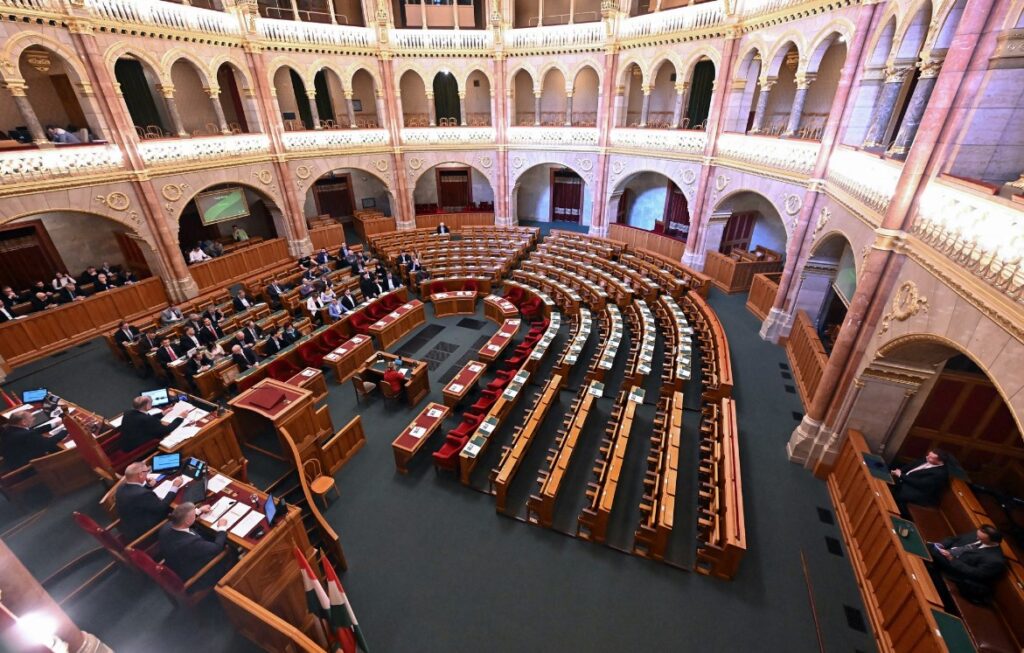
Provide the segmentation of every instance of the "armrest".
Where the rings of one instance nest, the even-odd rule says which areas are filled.
[[[162,526],[166,523],[166,519],[162,520],[148,531],[143,534],[133,541],[128,544],[127,547],[139,549],[138,545],[147,540],[156,534]]]
[[[198,581],[218,563],[225,558],[228,552],[227,549],[224,549],[194,575],[184,583],[184,588],[187,590]]]

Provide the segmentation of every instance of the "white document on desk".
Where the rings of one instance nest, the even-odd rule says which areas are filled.
[[[175,447],[198,434],[201,429],[200,427],[182,425],[177,428],[167,436],[161,440],[160,445],[166,448],[171,448]]]
[[[231,534],[241,537],[246,537],[256,526],[262,522],[265,516],[259,511],[252,510],[231,529]]]
[[[111,426],[115,428],[120,428],[123,418],[123,413],[110,421]]]
[[[161,483],[153,490],[157,497],[162,500],[169,494],[176,489],[173,484],[176,479],[174,478],[168,478]],[[190,479],[187,477],[181,476],[176,478],[182,478],[182,488]]]
[[[217,531],[222,531],[227,530],[237,523],[246,513],[250,511],[250,506],[243,503],[236,503],[233,507],[224,514],[221,518],[227,521],[224,525],[217,525],[216,523],[219,519],[214,522],[212,528]]]
[[[208,480],[207,487],[208,492],[216,494],[220,492],[231,483],[231,479],[227,478],[219,473],[212,478]]]
[[[201,519],[209,525],[214,523],[227,513],[238,501],[229,497],[220,497],[211,508],[211,511],[201,516]]]
[[[179,401],[165,414],[162,421],[170,422],[180,417],[184,417],[196,407],[187,401]]]

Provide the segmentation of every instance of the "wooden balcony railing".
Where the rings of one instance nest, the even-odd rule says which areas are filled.
[[[797,315],[786,343],[786,352],[797,383],[797,387],[802,401],[805,407],[811,405],[828,361],[828,356],[825,351],[813,323],[805,311],[800,310]]]
[[[740,292],[750,288],[754,275],[761,273],[768,273],[781,272],[784,264],[780,258],[770,255],[762,259],[751,259],[746,252],[738,252],[734,251],[732,256],[714,252],[707,252],[704,271],[711,278],[713,283],[726,293]]]
[[[286,241],[282,237],[264,241],[203,263],[193,265],[188,268],[202,293],[211,289],[227,287],[247,277],[289,262],[290,258],[288,254]]]
[[[766,319],[776,297],[782,273],[758,273],[753,276],[746,306],[751,312],[761,320]]]

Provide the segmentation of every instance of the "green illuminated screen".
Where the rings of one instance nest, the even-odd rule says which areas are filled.
[[[203,224],[208,225],[216,223],[245,217],[250,214],[244,192],[240,187],[204,193],[196,197],[196,204]]]

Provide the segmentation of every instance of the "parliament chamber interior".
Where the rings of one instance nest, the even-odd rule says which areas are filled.
[[[1024,0],[0,0],[0,649],[13,652],[726,651],[1024,652],[1024,71]]]

